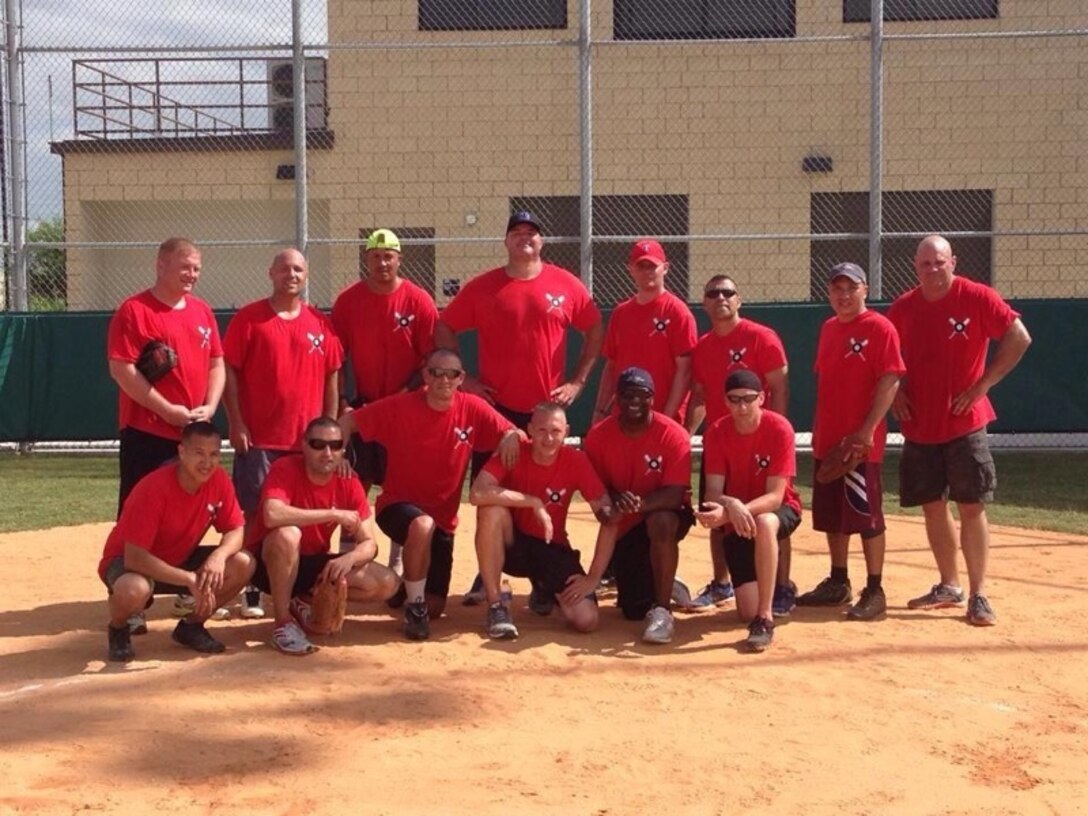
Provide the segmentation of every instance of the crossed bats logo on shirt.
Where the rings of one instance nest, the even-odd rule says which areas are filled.
[[[413,314],[402,314],[396,311],[393,312],[394,321],[394,332],[401,331],[406,331],[410,328],[411,324],[417,317]]]
[[[216,518],[218,511],[222,506],[222,499],[218,502],[214,503],[207,503],[206,508],[209,514],[210,520],[214,520]]]
[[[212,334],[212,330],[210,327],[198,326],[196,331],[200,334],[201,338],[200,348],[206,348],[210,346],[210,339]]]
[[[653,327],[650,336],[652,336],[657,333],[665,333],[671,321],[670,319],[661,317],[651,318]]]
[[[566,297],[565,295],[554,296],[549,293],[545,293],[545,297],[549,305],[547,312],[549,312],[555,309],[560,309],[565,301]]]
[[[732,365],[736,365],[742,363],[747,351],[746,347],[742,348],[729,350],[728,355]]]
[[[546,486],[544,490],[549,504],[559,504],[567,491],[566,489],[556,490]]]
[[[659,472],[663,471],[664,459],[663,455],[656,455],[644,454],[644,458],[647,468],[646,473]]]
[[[864,349],[870,342],[868,338],[858,339],[851,337],[848,342],[848,350],[843,358],[848,358],[852,356],[859,356],[862,360],[866,359],[864,355]]]
[[[323,356],[324,352],[323,345],[325,337],[324,333],[317,334],[307,333],[307,336],[310,342],[310,348],[308,353],[312,354],[316,351],[320,352]]]
[[[454,426],[454,434],[456,442],[455,448],[464,445],[470,444],[471,436],[474,430],[472,426],[462,429]]]
[[[756,453],[754,457],[757,465],[757,475],[770,466],[771,462],[770,456]]]
[[[952,339],[957,336],[961,336],[968,340],[967,329],[971,321],[969,317],[961,320],[949,316],[948,321],[952,329],[948,339]]]

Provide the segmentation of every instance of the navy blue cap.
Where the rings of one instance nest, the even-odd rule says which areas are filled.
[[[531,212],[522,210],[516,212],[511,215],[508,221],[506,230],[507,234],[517,226],[523,224],[528,224],[534,227],[538,233],[542,233],[541,226],[535,217]]]
[[[641,388],[653,393],[655,391],[653,379],[649,372],[641,368],[635,367],[629,367],[620,374],[617,385],[617,392],[622,392],[630,388]]]

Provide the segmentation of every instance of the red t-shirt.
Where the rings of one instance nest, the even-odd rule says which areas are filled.
[[[685,428],[659,412],[653,412],[651,426],[639,436],[631,437],[623,432],[617,417],[608,417],[593,427],[585,438],[584,448],[592,464],[606,487],[615,491],[628,491],[643,497],[663,486],[683,486],[686,495],[690,489],[691,473],[690,440]],[[637,525],[643,518],[643,514],[628,514],[620,519],[620,536]]]
[[[672,293],[667,291],[648,303],[642,305],[633,297],[619,304],[613,312],[609,322],[603,350],[604,356],[611,361],[616,375],[632,365],[640,367],[651,373],[655,386],[654,410],[663,410],[668,398],[676,371],[676,358],[690,353],[695,346],[697,337],[695,320],[688,306]],[[685,398],[677,412],[681,418],[684,413]]]
[[[441,320],[456,333],[474,328],[478,331],[479,377],[483,383],[496,389],[496,401],[509,410],[528,413],[563,382],[566,356],[566,332],[569,325],[583,332],[600,322],[600,312],[582,282],[565,269],[545,263],[539,275],[529,281],[511,278],[502,266],[488,271],[467,282],[442,313]]]
[[[725,494],[747,503],[767,493],[767,478],[774,476],[788,477],[783,504],[801,513],[800,497],[793,485],[796,468],[794,429],[786,418],[773,412],[763,410],[759,426],[752,434],[742,434],[737,431],[731,415],[724,417],[709,427],[703,437],[705,469],[707,475],[723,475],[725,480]]]
[[[178,482],[178,463],[169,463],[152,472],[138,482],[125,502],[120,518],[108,536],[98,570],[103,577],[110,562],[117,557],[123,557],[126,542],[149,552],[173,567],[180,566],[194,551],[212,525],[220,534],[243,527],[244,521],[229,475],[221,467],[191,495]]]
[[[368,402],[399,392],[434,347],[433,336],[438,314],[434,301],[425,291],[410,281],[402,278],[400,286],[390,294],[375,294],[363,280],[349,286],[337,297],[332,310],[332,322],[346,353],[350,358],[358,395]]]
[[[223,355],[217,323],[210,307],[203,300],[190,295],[183,298],[184,308],[174,309],[158,300],[149,289],[123,301],[110,322],[108,332],[108,359],[135,363],[145,345],[152,340],[160,340],[173,348],[177,355],[178,365],[154,384],[154,388],[168,401],[191,409],[203,404],[207,394],[210,360]],[[165,438],[180,440],[181,429],[170,425],[153,412],[135,402],[122,390],[119,397],[119,424],[121,428],[130,427]]]
[[[496,449],[503,433],[514,426],[481,398],[456,391],[451,407],[442,412],[428,406],[424,390],[398,394],[370,403],[352,412],[360,438],[377,442],[386,448],[388,459],[386,473],[376,505],[379,514],[389,505],[405,502],[415,505],[433,518],[438,527],[449,532],[455,531],[464,478],[473,451],[492,451]]]
[[[914,442],[928,444],[947,442],[985,427],[996,415],[988,396],[978,400],[967,414],[957,416],[952,414],[951,405],[954,398],[975,384],[983,373],[990,340],[999,340],[1019,316],[991,287],[957,276],[945,296],[934,302],[926,301],[918,287],[904,294],[893,303],[887,315],[899,333],[907,374],[901,386],[911,401],[913,419],[900,425],[904,436]]]
[[[814,458],[821,459],[846,436],[858,430],[872,407],[877,383],[882,376],[891,373],[902,375],[906,370],[900,352],[898,335],[889,320],[877,312],[866,310],[847,323],[833,316],[823,324],[819,337],[814,370],[817,375],[817,392],[813,440]],[[873,435],[874,443],[867,461],[882,462],[886,438],[886,421],[882,418]]]
[[[291,455],[275,460],[262,486],[259,510],[247,536],[246,546],[253,549],[271,532],[264,522],[263,513],[264,502],[270,499],[277,499],[297,509],[333,509],[356,510],[362,519],[370,517],[370,508],[362,485],[354,473],[344,477],[335,473],[324,486],[311,481],[306,471],[303,455]],[[338,526],[334,521],[301,527],[300,555],[322,554],[329,552],[333,533]]]
[[[518,460],[512,469],[507,470],[497,455],[492,457],[483,469],[496,478],[502,487],[541,499],[552,521],[554,543],[570,547],[565,524],[575,489],[587,500],[596,501],[604,495],[605,489],[585,453],[568,446],[563,446],[554,462],[547,466],[536,463],[532,458],[532,442],[522,441]],[[543,539],[545,531],[530,508],[511,508],[515,527],[528,535]]]
[[[296,449],[308,422],[322,414],[326,377],[339,369],[342,363],[342,350],[327,318],[312,306],[304,304],[298,316],[288,321],[276,314],[268,300],[264,299],[250,304],[239,310],[228,325],[223,344],[225,361],[238,373],[240,411],[255,447],[276,450]]]
[[[782,341],[773,329],[742,317],[736,327],[728,335],[720,336],[711,331],[699,339],[692,354],[692,380],[703,387],[706,412],[706,426],[729,414],[724,394],[724,384],[733,369],[744,368],[751,370],[760,377],[767,399],[764,404],[769,407],[770,394],[765,375],[788,365]]]

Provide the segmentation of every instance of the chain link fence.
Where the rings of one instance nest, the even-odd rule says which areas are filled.
[[[871,0],[372,0],[185,1],[165,7],[119,0],[7,0],[3,96],[3,307],[10,310],[106,310],[151,282],[154,248],[165,236],[186,234],[205,249],[199,293],[217,307],[237,307],[266,293],[268,262],[279,246],[302,245],[311,261],[311,300],[324,307],[360,273],[360,238],[376,226],[391,227],[406,241],[405,271],[444,304],[472,274],[505,262],[502,230],[510,210],[528,206],[546,226],[545,256],[581,275],[605,307],[631,294],[625,263],[629,242],[645,234],[663,240],[671,257],[670,288],[695,301],[704,280],[722,271],[736,277],[749,303],[822,300],[824,273],[834,263],[850,259],[869,269],[879,298],[890,300],[913,284],[911,258],[918,236],[937,231],[951,236],[962,272],[993,284],[1009,297],[1088,298],[1088,7],[1076,0],[883,0],[883,23],[871,24]]]

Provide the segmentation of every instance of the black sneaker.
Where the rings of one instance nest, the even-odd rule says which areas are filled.
[[[386,600],[386,605],[392,609],[397,609],[403,607],[406,601],[406,589],[402,580],[397,590],[391,597]]]
[[[510,611],[503,603],[497,603],[489,606],[487,617],[487,626],[488,636],[492,639],[516,639],[519,634],[517,627],[513,622]]]
[[[995,614],[986,597],[980,594],[975,594],[970,596],[968,602],[967,621],[973,625],[980,626],[991,626],[996,625],[997,621]]]
[[[770,646],[773,639],[774,625],[773,621],[760,616],[753,619],[748,628],[749,633],[745,642],[748,649],[753,652],[761,652],[765,650]]]
[[[130,627],[126,624],[118,628],[108,625],[108,660],[114,662],[129,662],[136,656],[131,643]]]
[[[887,605],[885,593],[882,587],[873,590],[866,587],[861,593],[857,602],[847,611],[846,616],[849,620],[870,621],[882,617],[886,613]]]
[[[177,643],[202,653],[215,654],[224,652],[226,648],[224,644],[213,637],[209,634],[202,623],[190,623],[185,620],[180,620],[177,625],[172,635],[172,639]]]
[[[796,604],[800,606],[835,606],[850,603],[852,599],[851,585],[848,580],[844,582],[828,577],[823,580],[813,589],[797,597]]]
[[[429,614],[426,602],[411,602],[404,605],[404,633],[409,640],[420,641],[428,639],[430,635]]]
[[[528,601],[529,608],[536,614],[542,616],[547,616],[551,614],[555,606],[555,599],[534,582],[532,586]]]

